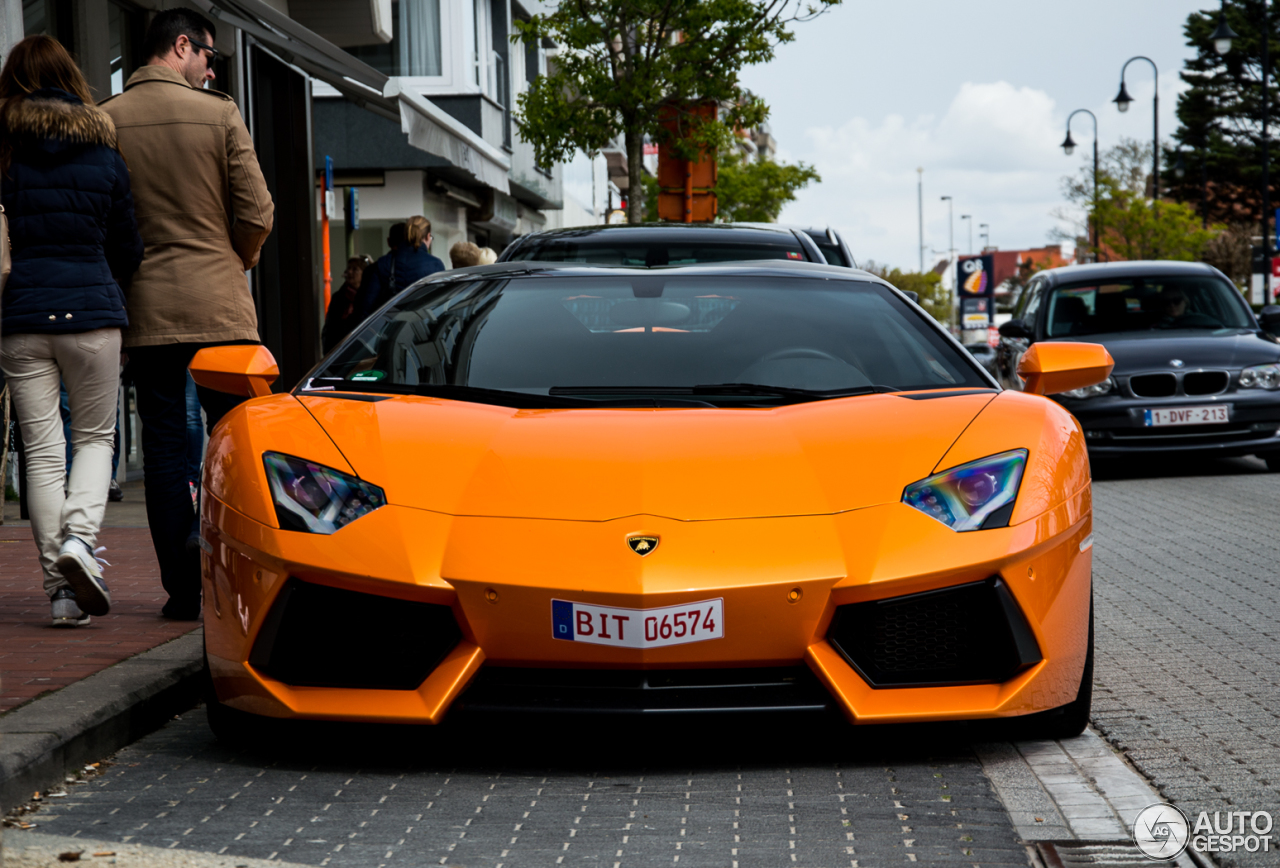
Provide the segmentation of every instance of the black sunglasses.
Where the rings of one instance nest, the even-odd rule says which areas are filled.
[[[210,63],[217,61],[220,55],[217,49],[200,41],[188,37],[189,43],[196,48],[210,52],[210,55],[208,59]]]

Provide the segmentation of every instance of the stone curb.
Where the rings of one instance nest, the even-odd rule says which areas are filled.
[[[118,751],[198,703],[203,651],[203,629],[198,629],[119,663],[0,716],[0,814],[29,801],[32,793],[63,782],[66,775]]]

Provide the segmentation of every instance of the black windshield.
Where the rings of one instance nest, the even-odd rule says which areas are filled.
[[[494,395],[518,393],[518,406],[565,406],[565,401],[644,405],[652,401],[719,406],[773,404],[884,391],[991,386],[970,360],[931,325],[884,287],[869,282],[757,276],[653,275],[564,276],[554,272],[509,279],[427,283],[369,321],[313,374],[309,388],[342,388],[432,394],[465,399],[464,390],[476,390],[475,400],[507,404]]]
[[[1048,300],[1047,333],[1049,337],[1060,337],[1157,329],[1253,329],[1238,289],[1220,278],[1212,276],[1150,276],[1120,279],[1104,283],[1095,282],[1067,284],[1054,288]]]

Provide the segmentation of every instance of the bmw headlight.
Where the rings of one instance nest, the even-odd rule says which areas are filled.
[[[385,494],[382,489],[343,472],[308,461],[279,453],[267,452],[262,456],[279,525],[284,529],[323,534],[332,534],[356,519],[386,504]]]
[[[1280,389],[1280,364],[1271,363],[1247,367],[1242,370],[1239,377],[1239,384],[1241,388],[1259,388],[1267,390],[1273,390]]]
[[[1110,393],[1117,387],[1113,378],[1109,378],[1099,383],[1079,389],[1075,389],[1059,393],[1063,396],[1075,399],[1084,399],[1104,395]]]
[[[1029,452],[1025,449],[1016,449],[964,464],[910,485],[904,491],[902,501],[957,531],[1008,526]]]

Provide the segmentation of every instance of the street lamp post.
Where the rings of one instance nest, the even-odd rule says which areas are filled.
[[[924,254],[925,248],[923,238],[923,167],[917,168],[918,176],[918,219],[919,241],[919,271],[922,275],[924,271]]]
[[[981,231],[978,236],[984,240],[984,245],[983,249],[985,251],[990,245],[989,223],[982,223],[978,225]]]
[[[1096,258],[1099,254],[1098,197],[1098,182],[1099,168],[1098,145],[1098,127],[1096,115],[1087,109],[1079,109],[1072,112],[1068,117],[1066,135],[1062,147],[1066,155],[1070,156],[1074,151],[1076,145],[1071,135],[1071,121],[1078,113],[1086,113],[1092,118],[1094,129],[1093,152],[1093,183],[1092,196],[1093,202],[1091,228],[1091,242],[1095,252]]]
[[[1122,68],[1120,91],[1114,100],[1120,113],[1127,112],[1133,100],[1127,91],[1125,84],[1125,72],[1129,64],[1136,60],[1144,60],[1152,66],[1154,77],[1155,90],[1153,98],[1153,199],[1160,200],[1158,109],[1158,69],[1154,61],[1144,56],[1136,56],[1127,60]]]
[[[951,280],[956,281],[955,270],[956,252],[954,242],[954,227],[953,198],[948,195],[940,197],[942,201],[947,202],[948,206],[949,243],[948,252],[948,272]],[[953,285],[953,307],[955,306],[954,301],[958,296],[958,287]]]
[[[970,215],[964,214],[959,217],[963,221],[969,221],[968,226],[968,254],[973,255],[973,246],[972,242],[973,238],[972,229],[972,216]]]

